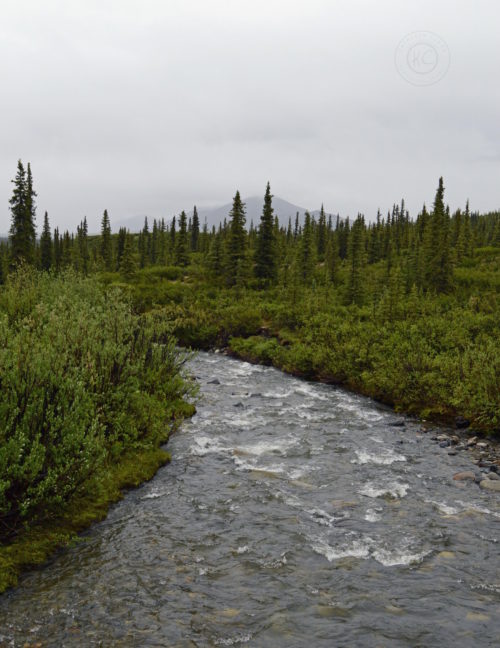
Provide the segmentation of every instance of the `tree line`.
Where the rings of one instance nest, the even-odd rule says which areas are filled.
[[[354,220],[327,215],[323,207],[317,216],[306,212],[302,222],[298,215],[283,225],[274,213],[270,183],[266,186],[260,223],[247,226],[245,206],[237,190],[228,217],[216,228],[201,227],[196,205],[189,218],[184,210],[167,224],[165,219],[153,220],[152,227],[146,217],[142,231],[134,235],[123,228],[113,235],[107,209],[103,212],[100,235],[90,237],[86,217],[81,221],[75,233],[52,231],[45,211],[41,236],[37,241],[35,224],[36,206],[30,163],[26,169],[19,160],[10,207],[12,221],[8,244],[0,245],[0,281],[9,270],[21,263],[35,265],[41,270],[58,272],[68,266],[86,274],[93,271],[118,272],[127,280],[131,280],[138,269],[153,266],[188,266],[192,260],[202,264],[214,283],[227,287],[242,286],[266,288],[274,285],[297,286],[320,282],[342,288],[345,303],[361,306],[369,299],[371,287],[366,284],[366,266],[383,266],[385,284],[394,291],[409,294],[411,290],[446,294],[454,291],[454,269],[473,255],[476,248],[485,246],[500,247],[500,211],[483,215],[471,212],[468,204],[452,213],[444,200],[444,182],[440,177],[431,210],[425,204],[415,219],[411,219],[403,199],[383,217],[379,209],[375,222],[368,223],[361,213]]]

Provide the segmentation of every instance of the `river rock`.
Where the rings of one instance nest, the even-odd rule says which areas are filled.
[[[404,427],[405,425],[405,420],[404,418],[400,418],[394,420],[389,423],[389,426],[394,427]]]
[[[212,380],[207,383],[208,384],[219,385],[221,384],[219,380],[219,379],[216,378]]]
[[[470,437],[467,441],[467,446],[475,446],[478,440],[477,436],[473,436],[475,437]]]
[[[487,490],[498,492],[500,492],[500,479],[499,481],[490,479],[484,479],[479,484],[482,489]]]
[[[451,444],[449,440],[448,438],[448,440],[444,440],[439,443],[439,445],[441,448],[445,448],[450,446]]]
[[[471,471],[462,471],[464,472],[460,472],[453,475],[453,480],[458,481],[468,481],[466,480],[474,481],[475,479],[475,474]]]
[[[480,449],[487,449],[489,446],[487,442],[482,441],[476,443],[476,447]]]
[[[462,416],[457,416],[455,419],[455,427],[458,429],[465,429],[469,427],[471,422]]]
[[[491,472],[486,473],[486,478],[489,479],[496,481],[500,481],[500,475],[499,475],[495,472]]]

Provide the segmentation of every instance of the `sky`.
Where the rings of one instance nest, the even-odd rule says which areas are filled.
[[[0,8],[0,233],[7,232],[10,224],[9,201],[18,158],[30,163],[38,196],[37,222],[40,226],[46,209],[52,226],[72,230],[86,215],[92,232],[98,230],[103,209],[108,209],[112,224],[139,215],[166,219],[195,204],[202,208],[228,203],[238,188],[243,196],[263,195],[268,180],[274,194],[312,210],[324,203],[326,211],[353,216],[360,212],[370,219],[404,197],[413,217],[425,202],[432,203],[439,177],[444,176],[447,201],[454,210],[470,199],[471,209],[483,212],[500,208],[500,38],[500,4],[495,0],[306,0],[43,0],[2,0]]]

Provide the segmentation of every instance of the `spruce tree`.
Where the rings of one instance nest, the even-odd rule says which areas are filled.
[[[30,165],[28,163],[28,176],[20,159],[18,163],[16,178],[12,181],[14,185],[13,194],[9,202],[12,219],[9,236],[10,244],[11,263],[14,266],[21,262],[33,263],[35,255],[35,244],[36,240],[35,221],[35,204],[34,199],[36,195],[33,189],[33,185]]]
[[[225,274],[228,285],[235,285],[241,265],[245,255],[246,241],[246,235],[245,224],[246,220],[245,213],[245,206],[241,199],[239,191],[237,191],[233,200],[233,205],[229,215],[230,219],[227,229],[226,254]]]
[[[326,231],[327,233],[326,217],[323,204],[321,207],[320,213],[317,227],[317,252],[319,261],[322,261],[324,258],[326,246]]]
[[[364,300],[364,277],[365,255],[364,236],[365,226],[363,217],[359,214],[351,229],[349,240],[349,245],[348,262],[349,272],[347,288],[347,304],[353,304],[362,305]]]
[[[272,198],[269,181],[267,184],[260,224],[257,235],[257,245],[255,255],[255,277],[261,280],[272,282],[276,280],[277,274],[276,245],[276,239],[273,221],[273,215]]]
[[[199,218],[196,205],[195,205],[193,209],[193,214],[191,228],[191,232],[190,243],[191,251],[195,252],[198,251],[199,246],[200,226]]]
[[[76,254],[77,252],[76,266],[83,274],[87,275],[89,270],[90,256],[88,246],[88,226],[86,216],[77,228],[77,247]]]
[[[449,214],[444,205],[444,188],[443,179],[441,176],[439,183],[429,223],[424,241],[425,253],[425,281],[427,290],[434,290],[439,293],[445,293],[450,291],[452,286],[452,272],[450,230],[450,221]]]
[[[183,267],[187,266],[189,262],[188,242],[187,225],[187,220],[186,213],[182,211],[179,218],[179,230],[176,236],[175,251],[175,265]]]
[[[45,271],[49,271],[52,265],[53,254],[52,245],[52,240],[47,211],[46,210],[44,217],[44,221],[43,230],[40,239],[40,255],[41,269]]]
[[[312,278],[314,267],[314,258],[313,235],[311,217],[310,213],[307,210],[305,213],[304,226],[303,226],[299,244],[297,268],[300,278],[303,283],[307,283]]]
[[[126,232],[125,235],[123,253],[121,257],[120,268],[119,267],[120,273],[126,280],[132,279],[135,274],[136,270],[136,264],[134,256],[133,247],[132,237],[129,232]]]
[[[150,252],[150,236],[149,231],[148,220],[145,216],[144,227],[143,225],[142,235],[139,242],[140,266],[142,268],[144,268],[149,260]]]
[[[59,229],[56,227],[54,231],[54,264],[56,272],[60,271],[62,264],[62,238],[59,234]]]
[[[105,208],[101,223],[100,254],[103,266],[106,271],[111,271],[113,266],[112,261],[112,252],[111,229],[110,222],[107,210]]]

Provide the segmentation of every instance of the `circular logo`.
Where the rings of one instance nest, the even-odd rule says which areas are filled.
[[[417,86],[424,86],[431,85],[442,79],[449,69],[450,61],[450,54],[448,46],[440,36],[431,32],[419,31],[406,35],[399,43],[395,53],[395,65],[400,75],[408,82]]]

